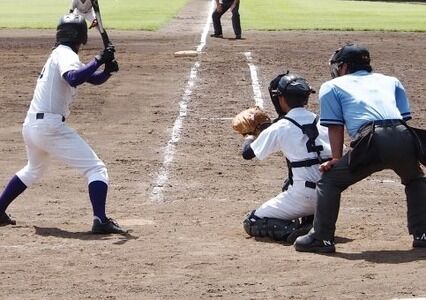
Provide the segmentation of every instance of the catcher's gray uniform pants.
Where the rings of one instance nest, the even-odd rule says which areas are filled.
[[[348,153],[329,171],[324,173],[317,185],[317,192],[318,196],[314,224],[314,235],[317,239],[328,240],[334,240],[335,226],[338,216],[341,194],[346,188],[376,172],[386,169],[392,169],[401,179],[402,184],[405,185],[405,190],[407,201],[407,213],[409,234],[413,234],[417,232],[426,232],[426,178],[419,164],[416,152],[416,146],[413,137],[409,131],[403,124],[384,127],[376,125],[371,146],[373,150],[368,153],[367,163],[363,163],[353,170],[349,166],[349,157]]]

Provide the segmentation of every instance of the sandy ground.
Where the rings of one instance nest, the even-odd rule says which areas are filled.
[[[245,214],[279,192],[286,170],[282,156],[276,155],[265,161],[243,161],[239,153],[242,140],[232,129],[230,118],[243,109],[254,105],[252,83],[245,53],[250,51],[257,70],[266,110],[275,115],[267,93],[268,82],[277,74],[288,69],[304,75],[316,89],[329,78],[327,61],[334,49],[348,40],[363,43],[370,48],[374,69],[400,78],[409,93],[414,118],[412,124],[426,128],[425,98],[426,50],[425,33],[323,32],[243,32],[245,40],[211,39],[198,57],[174,58],[173,53],[179,50],[193,50],[199,45],[202,29],[206,21],[209,1],[193,0],[170,25],[158,32],[111,32],[121,70],[104,86],[81,85],[68,122],[89,142],[107,165],[111,181],[108,204],[109,215],[132,231],[128,236],[95,236],[90,234],[91,212],[85,180],[74,170],[54,160],[44,179],[30,188],[10,206],[9,211],[17,220],[17,226],[0,227],[0,299],[196,299],[220,298],[229,299],[388,299],[426,296],[425,277],[426,251],[412,249],[406,226],[406,208],[403,187],[393,172],[381,172],[349,188],[343,195],[337,231],[337,253],[330,255],[297,253],[292,246],[247,237],[241,225]],[[0,30],[0,108],[2,119],[0,129],[0,182],[5,185],[10,177],[26,163],[25,150],[20,130],[38,75],[54,41],[52,31]],[[101,42],[96,32],[90,32],[90,43],[81,52],[82,61],[88,61],[100,50]],[[224,35],[233,37],[229,15],[224,18]],[[171,141],[176,119],[182,121],[177,141]],[[167,180],[158,187],[159,172],[166,169]],[[309,104],[310,109],[318,111],[317,99],[313,98]],[[192,86],[188,84],[194,65],[197,72]],[[186,115],[179,115],[182,104],[186,105]],[[172,161],[165,164],[166,153],[172,154]]]

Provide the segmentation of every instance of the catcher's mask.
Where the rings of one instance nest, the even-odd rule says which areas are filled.
[[[81,15],[71,13],[66,15],[62,16],[57,27],[56,38],[56,44],[86,44],[88,37],[88,31],[87,24],[85,20]]]
[[[372,69],[370,65],[370,55],[368,49],[364,47],[360,46],[356,44],[346,44],[346,45],[336,50],[331,56],[329,61],[330,71],[332,78],[338,77],[339,75],[338,71],[341,65],[345,63],[348,64],[348,72],[351,73],[361,70],[365,70],[371,73]]]
[[[309,84],[303,77],[294,74],[290,74],[288,70],[287,73],[281,74],[272,80],[269,87],[269,91],[271,99],[275,109],[279,116],[286,114],[283,112],[279,103],[279,96],[285,96],[287,103],[291,108],[298,107],[302,107],[307,104],[310,94],[315,92]]]

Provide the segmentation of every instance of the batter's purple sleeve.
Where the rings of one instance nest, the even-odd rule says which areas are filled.
[[[80,68],[76,70],[72,70],[67,72],[63,75],[63,78],[73,87],[75,87],[83,83],[88,81],[93,75],[100,65],[96,59],[93,59],[88,63]]]
[[[107,81],[111,74],[103,71],[99,71],[92,74],[91,77],[86,81],[88,82],[95,85],[99,85],[102,84]]]

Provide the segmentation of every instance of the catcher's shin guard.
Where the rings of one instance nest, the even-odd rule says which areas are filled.
[[[298,220],[285,220],[273,218],[260,218],[255,215],[255,211],[252,211],[243,222],[243,226],[248,235],[255,237],[268,237],[274,240],[279,241],[286,241],[288,236],[297,229],[300,224]]]

